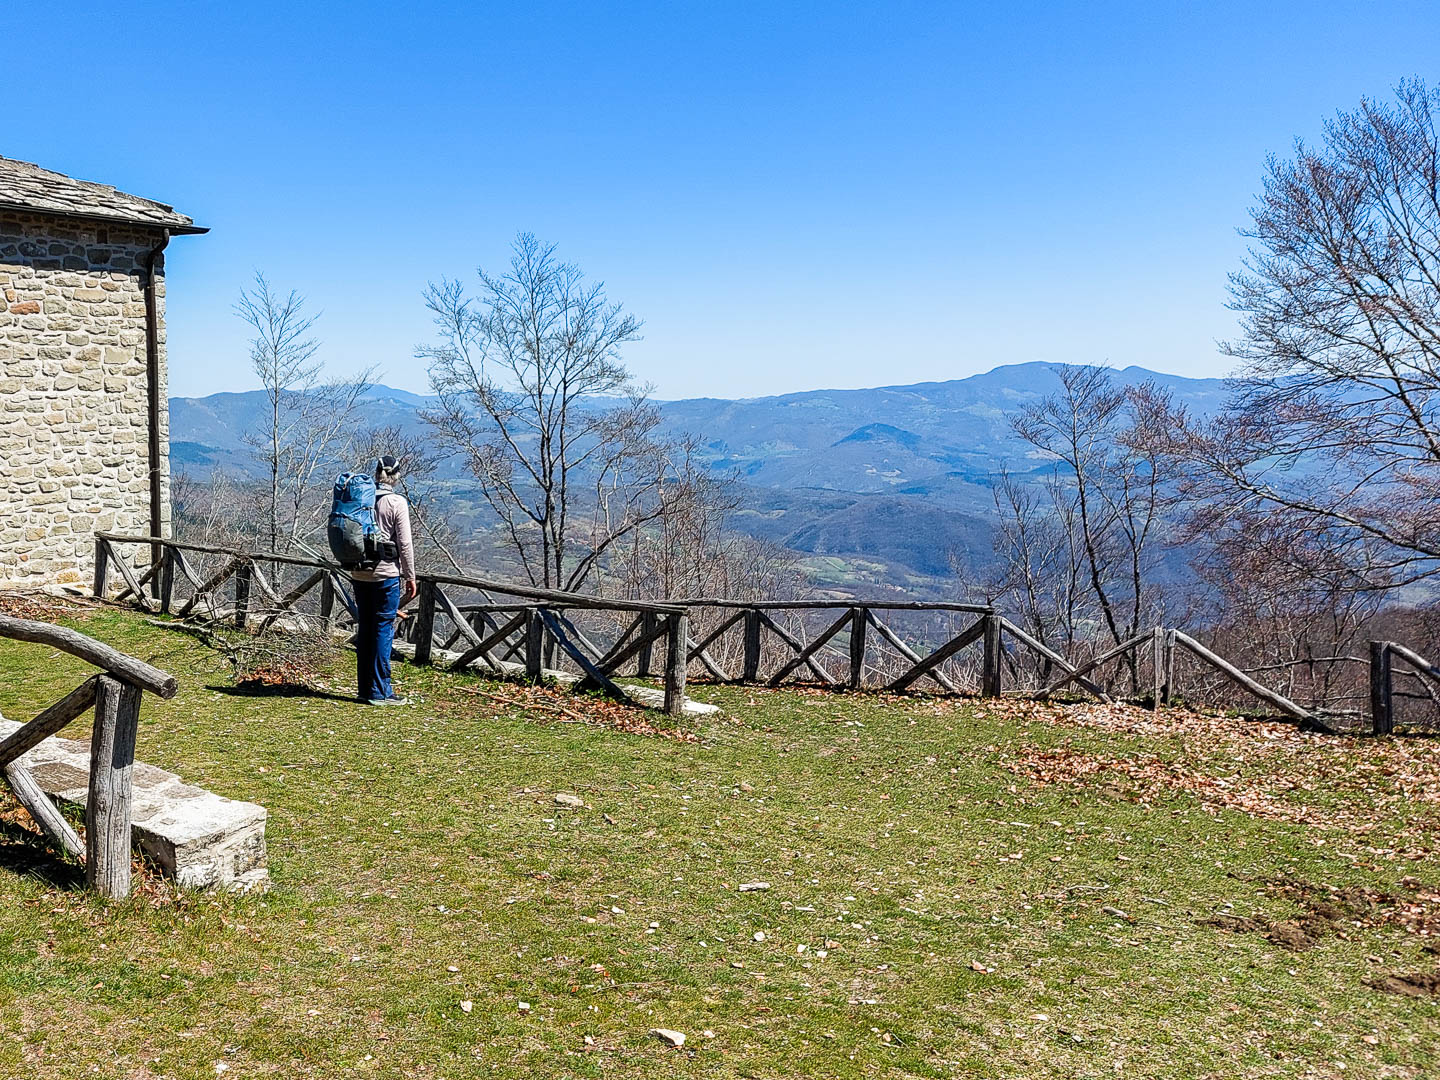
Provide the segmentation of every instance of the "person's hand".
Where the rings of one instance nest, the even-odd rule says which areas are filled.
[[[416,579],[406,579],[403,586],[402,595],[400,603],[402,607],[408,604],[418,593],[418,585]]]

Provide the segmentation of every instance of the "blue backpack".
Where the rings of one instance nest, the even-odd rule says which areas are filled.
[[[375,511],[376,485],[369,474],[348,472],[340,475],[335,482],[327,532],[330,549],[340,566],[346,569],[372,569],[378,564],[381,545]]]

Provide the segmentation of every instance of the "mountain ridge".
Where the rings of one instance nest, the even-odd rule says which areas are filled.
[[[853,389],[822,389],[750,398],[693,398],[656,402],[668,431],[698,436],[700,461],[711,470],[737,478],[742,504],[731,525],[815,558],[881,565],[898,577],[944,578],[951,570],[973,574],[993,561],[994,479],[1004,469],[1024,482],[1038,482],[1049,472],[1048,459],[1014,434],[1012,416],[1059,388],[1058,365],[1034,362],[1005,365],[960,379]],[[243,434],[260,423],[266,396],[259,390],[171,400],[172,459],[177,467],[202,478],[218,469],[244,475],[256,468]],[[1153,382],[1167,389],[1194,414],[1210,414],[1225,400],[1225,379],[1191,379],[1133,366],[1111,372],[1119,387]],[[417,412],[435,398],[381,385],[370,388],[361,407],[361,427],[393,426],[418,435],[426,429]],[[458,494],[474,489],[457,464],[449,464],[444,476]]]

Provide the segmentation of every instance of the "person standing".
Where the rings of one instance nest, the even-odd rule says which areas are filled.
[[[350,570],[358,614],[358,629],[356,638],[358,699],[370,705],[399,705],[408,703],[394,693],[391,678],[391,656],[398,611],[416,595],[418,590],[408,501],[393,489],[400,476],[400,461],[387,454],[376,460],[374,474],[376,486],[375,516],[381,543],[381,558],[372,569]]]

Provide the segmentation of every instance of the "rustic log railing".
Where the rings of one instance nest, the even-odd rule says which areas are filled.
[[[1175,694],[1175,660],[1177,651],[1182,650],[1283,715],[1324,728],[1329,727],[1315,712],[1308,710],[1271,688],[1266,686],[1188,634],[1176,628],[1155,627],[1130,638],[1079,666],[1064,672],[1041,689],[1038,695],[1042,699],[1128,653],[1140,655],[1148,651],[1153,681],[1149,697],[1151,708],[1156,709],[1170,703]],[[1085,687],[1095,693],[1099,690],[1093,684]]]
[[[0,615],[0,637],[42,644],[68,653],[102,669],[0,742],[0,768],[9,787],[43,832],[66,854],[84,859],[87,882],[101,894],[114,897],[128,896],[131,876],[132,772],[142,690],[169,700],[179,689],[175,677],[71,629]],[[84,844],[43,790],[17,759],[93,708],[94,714]]]
[[[634,644],[650,650],[663,642],[667,659],[663,679],[663,708],[674,716],[685,709],[687,612],[682,606],[596,597],[469,576],[425,573],[418,576],[418,596],[402,625],[401,642],[419,665],[442,663],[455,671],[477,668],[526,677],[534,682],[557,673],[561,655],[578,669],[581,686],[597,689],[630,704],[646,704],[643,693],[618,682],[620,666],[635,656],[634,649],[599,650],[572,620],[576,612],[602,613],[646,627]],[[133,602],[145,610],[263,630],[280,623],[316,622],[334,631],[354,622],[356,611],[347,576],[337,565],[304,556],[243,551],[153,537],[96,533],[93,595],[109,598],[112,570],[120,578],[114,600]],[[161,551],[159,561],[138,575],[120,548],[130,544]],[[455,598],[465,591],[514,598],[514,602],[463,603]],[[201,558],[218,561],[218,568],[206,577],[194,568]],[[284,590],[283,573],[303,575],[294,586]],[[318,592],[318,605],[305,606]]]
[[[699,663],[712,678],[721,682],[775,686],[800,675],[831,688],[856,690],[867,687],[901,693],[926,679],[948,693],[962,692],[954,676],[946,671],[947,663],[973,645],[981,644],[979,692],[985,697],[1001,694],[1001,636],[1009,625],[992,607],[973,604],[917,601],[799,600],[754,602],[707,598],[687,598],[670,602],[690,610],[694,624],[701,613],[712,626],[702,638],[688,642],[689,660]],[[934,619],[959,620],[963,625],[940,628],[940,643],[922,656],[886,620],[903,611]],[[822,621],[807,643],[795,627],[786,627],[783,615],[817,615]],[[735,671],[727,670],[711,651],[719,642],[739,637]],[[826,666],[826,651],[837,653],[842,668],[835,672]],[[935,626],[925,636],[934,638]]]
[[[1067,661],[1014,628],[987,605],[911,602],[784,601],[754,603],[697,599],[661,603],[614,599],[529,587],[471,575],[419,574],[417,598],[402,626],[401,642],[418,664],[442,663],[453,670],[480,669],[537,679],[568,665],[582,689],[597,689],[621,701],[644,704],[643,695],[618,679],[661,677],[666,711],[682,711],[689,668],[696,663],[715,681],[773,686],[798,679],[853,690],[869,685],[899,693],[927,680],[945,692],[961,691],[947,664],[973,645],[980,654],[980,693],[990,697],[1002,693],[1002,637],[1008,630],[1027,646],[1041,650],[1060,670],[1070,670]],[[113,598],[153,611],[263,629],[285,620],[318,620],[333,630],[355,620],[347,578],[337,566],[311,557],[248,552],[145,536],[96,533],[94,595],[109,597],[113,572],[118,589]],[[959,621],[928,651],[910,646],[886,621],[901,611]],[[737,668],[731,673],[711,652],[726,633],[744,636]],[[816,636],[786,625],[786,614],[825,614],[828,624]],[[160,550],[160,561],[140,573],[120,549],[130,545]],[[832,675],[824,653],[844,640],[846,670]],[[719,622],[695,638],[690,631],[700,617]],[[605,617],[601,627],[581,629],[580,615]],[[202,557],[217,565],[208,576],[195,569]],[[287,590],[281,576],[287,572],[301,577]],[[466,593],[480,593],[483,603],[464,599]],[[318,590],[319,606],[305,604]]]
[[[1297,704],[1178,628],[1154,627],[1083,663],[1069,659],[988,605],[921,601],[680,599],[661,602],[615,599],[538,588],[468,575],[420,574],[417,600],[400,629],[400,645],[419,664],[441,664],[454,671],[479,670],[536,680],[556,675],[630,704],[659,705],[655,692],[621,680],[657,678],[664,682],[663,708],[672,713],[683,711],[688,672],[695,666],[714,682],[772,687],[797,680],[837,689],[905,692],[925,685],[951,694],[972,690],[987,698],[1007,692],[1006,681],[1021,679],[1021,649],[1033,657],[1030,685],[1042,700],[1069,687],[1112,700],[1097,671],[1131,653],[1129,696],[1139,696],[1133,680],[1148,668],[1154,679],[1149,701],[1158,709],[1176,695],[1176,655],[1182,653],[1281,714],[1327,728],[1318,711]],[[263,629],[285,620],[317,620],[334,630],[355,620],[348,579],[337,566],[314,558],[240,551],[148,537],[96,533],[95,595],[109,595],[112,569],[118,577],[115,599],[131,600],[144,608]],[[122,545],[159,546],[161,560],[141,573],[121,556]],[[206,576],[194,568],[203,557],[217,567]]]

